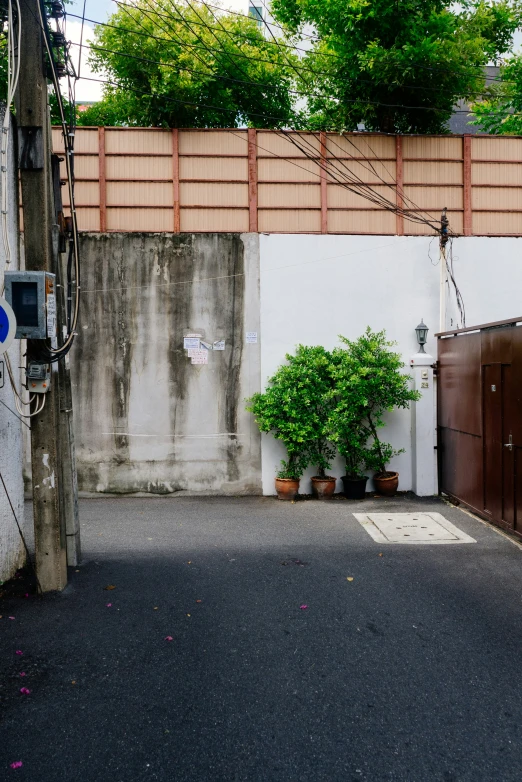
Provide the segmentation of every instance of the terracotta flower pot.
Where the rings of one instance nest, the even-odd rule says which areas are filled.
[[[366,485],[369,476],[352,477],[348,476],[342,476],[341,478],[344,488],[344,496],[348,499],[353,499],[358,500],[365,499]]]
[[[287,478],[275,478],[275,484],[276,492],[279,500],[294,500],[299,490],[299,480]]]
[[[312,487],[312,494],[316,499],[323,500],[331,499],[332,495],[334,494],[336,483],[336,478],[327,476],[323,477],[311,477]]]
[[[395,472],[387,472],[381,473],[376,473],[373,478],[377,493],[384,496],[393,496],[397,490],[399,482],[399,473]]]

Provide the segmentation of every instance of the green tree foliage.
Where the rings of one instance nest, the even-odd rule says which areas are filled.
[[[475,97],[484,90],[483,66],[511,49],[513,33],[520,23],[521,0],[464,0],[457,4],[434,0],[273,0],[272,13],[296,40],[304,26],[311,23],[319,38],[302,62],[309,70],[303,75],[308,93],[309,127],[337,130],[353,130],[363,122],[367,130],[410,133],[438,133],[447,131],[447,122],[458,99]]]
[[[489,85],[487,92],[490,94],[482,100],[475,102],[471,107],[476,119],[473,124],[478,125],[485,132],[495,134],[518,135],[522,134],[522,56],[518,55],[509,59],[500,67],[500,80]]]
[[[289,461],[282,461],[278,478],[299,478],[310,463],[318,467],[318,475],[323,478],[335,453],[328,441],[329,393],[331,386],[331,356],[323,347],[307,347],[299,345],[295,355],[286,355],[287,364],[281,366],[270,380],[266,392],[255,394],[248,402],[247,410],[252,412],[261,431],[270,432],[286,446]]]
[[[7,98],[8,67],[7,56],[7,45],[6,41],[0,39],[0,102],[5,102]],[[49,103],[51,122],[54,126],[60,124],[60,117],[56,97],[53,90],[49,89]],[[70,105],[64,97],[62,100],[66,117],[68,120],[70,109]],[[14,111],[14,106],[10,109]]]
[[[361,468],[368,467],[382,473],[386,472],[386,466],[392,457],[402,452],[394,450],[391,445],[380,440],[377,430],[385,426],[383,415],[397,407],[408,409],[410,402],[420,398],[420,394],[410,388],[411,377],[400,373],[404,366],[401,355],[390,350],[396,343],[387,340],[385,331],[374,332],[368,327],[364,334],[355,341],[340,337],[344,347],[334,349],[332,357],[335,405],[330,415],[329,426],[333,440],[346,460],[348,474],[357,475]]]
[[[217,18],[206,5],[196,2],[181,3],[174,0],[160,0],[153,5],[136,3],[134,7],[121,8],[109,18],[110,27],[96,26],[89,61],[100,77],[121,86],[105,85],[102,101],[78,115],[82,125],[93,124],[182,127],[230,127],[241,126],[272,127],[291,123],[293,116],[293,101],[290,91],[294,75],[291,65],[297,59],[294,55],[269,44],[253,19],[216,10]]]

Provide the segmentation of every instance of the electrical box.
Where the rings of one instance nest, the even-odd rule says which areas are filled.
[[[27,388],[30,393],[45,393],[49,390],[51,383],[51,369],[49,364],[43,364],[35,362],[29,362],[26,370],[27,384]]]
[[[31,271],[6,271],[5,276],[5,298],[12,308],[15,314],[17,326],[15,338],[38,339],[56,338],[56,304],[55,275],[47,272]]]

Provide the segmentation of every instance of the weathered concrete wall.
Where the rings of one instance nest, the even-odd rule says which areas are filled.
[[[260,388],[260,344],[246,344],[245,331],[259,331],[259,238],[253,234],[83,234],[81,240],[82,262],[82,307],[79,334],[71,359],[73,380],[79,489],[86,492],[167,494],[182,490],[230,494],[261,493],[261,457],[259,433],[251,415],[245,412],[244,400]],[[225,351],[210,351],[208,365],[192,365],[183,346],[183,336],[190,332],[200,333],[206,341],[226,340]]]
[[[16,411],[14,394],[6,374],[4,385],[0,390],[0,470],[19,522],[23,524],[22,435],[22,423]],[[0,484],[0,582],[11,577],[24,560],[24,548],[4,488]],[[13,151],[13,135],[11,132],[8,161],[8,173],[9,201],[8,226],[12,256],[10,269],[19,269],[17,186],[17,176]],[[20,393],[20,342],[16,340],[8,351],[15,376],[18,390]],[[5,253],[3,243],[0,239],[0,269],[5,270]],[[0,124],[3,120],[3,107],[0,111]],[[0,360],[4,361],[5,369],[5,356],[0,354]]]

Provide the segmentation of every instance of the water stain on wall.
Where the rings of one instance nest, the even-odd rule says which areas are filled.
[[[259,387],[259,361],[245,363],[244,344],[246,306],[258,308],[258,302],[247,304],[245,293],[245,248],[239,234],[132,234],[82,234],[83,300],[79,336],[72,361],[79,484],[81,490],[120,493],[141,492],[167,494],[182,490],[253,494],[260,491],[260,437],[251,416],[244,411],[244,398]],[[226,350],[208,352],[208,365],[193,366],[183,347],[183,337],[189,333],[199,333],[207,344],[223,338]],[[254,260],[248,272],[258,274]]]

